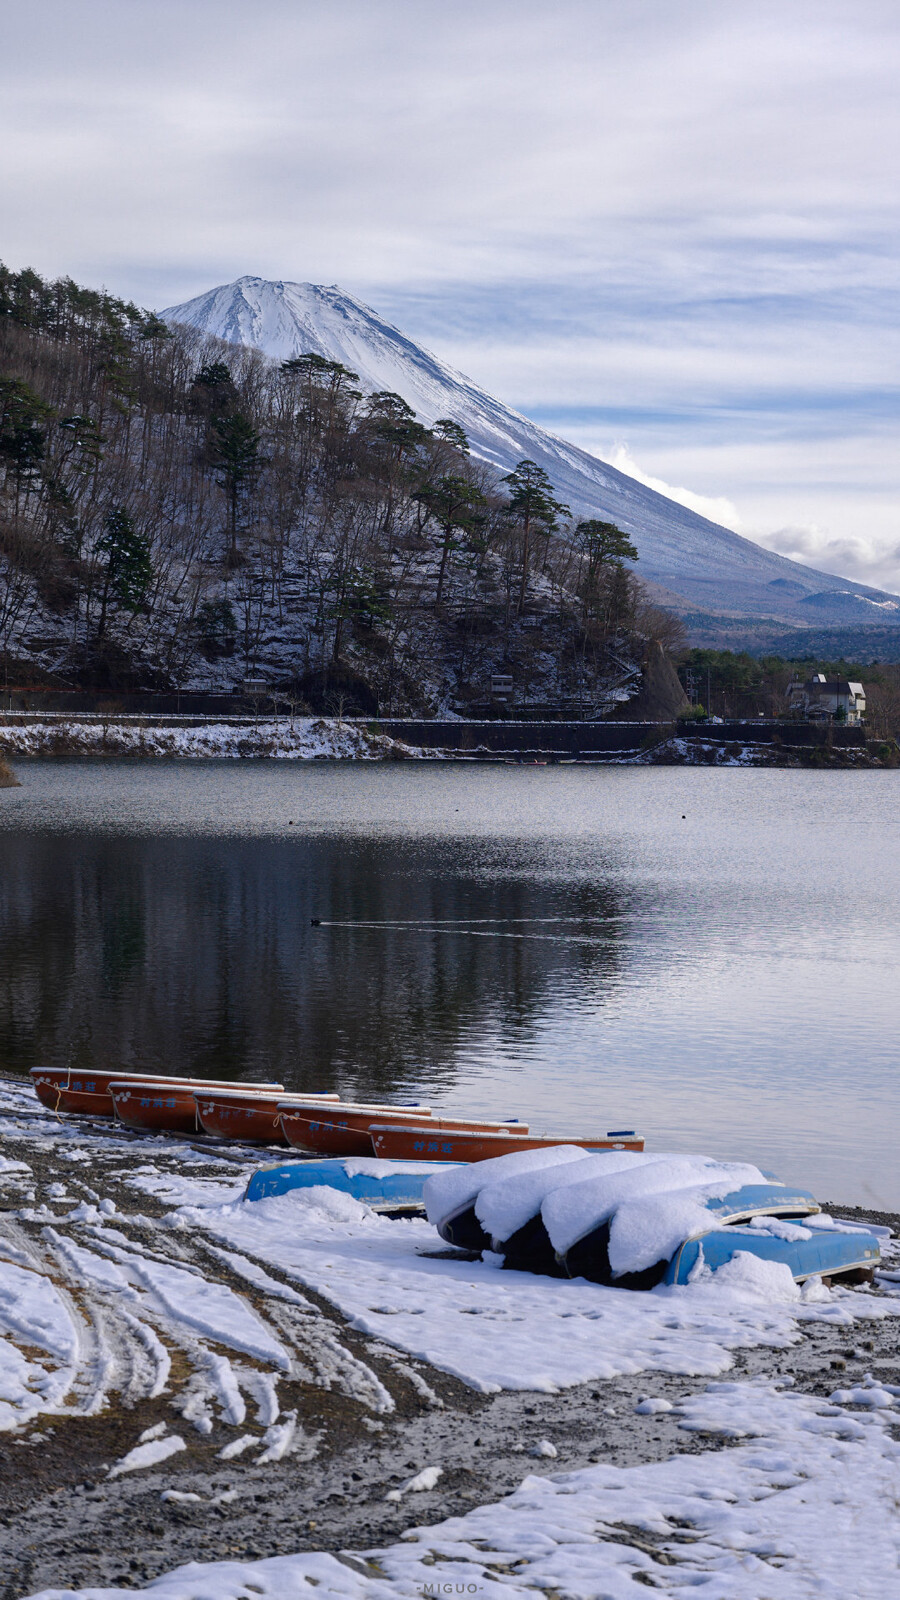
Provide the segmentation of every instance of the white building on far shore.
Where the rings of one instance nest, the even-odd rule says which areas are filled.
[[[830,680],[823,673],[813,675],[807,682],[793,682],[788,687],[787,694],[790,710],[799,712],[810,720],[835,720],[851,725],[857,725],[862,721],[866,708],[865,690],[861,683],[838,679]]]

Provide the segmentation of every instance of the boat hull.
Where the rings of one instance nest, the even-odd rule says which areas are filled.
[[[324,1186],[337,1189],[377,1210],[422,1210],[422,1193],[425,1183],[435,1170],[434,1163],[391,1163],[392,1170],[384,1172],[384,1163],[360,1161],[346,1162],[340,1159],[293,1161],[288,1165],[264,1169],[253,1174],[243,1197],[250,1202],[282,1194],[294,1189]]]
[[[774,1182],[744,1186],[722,1197],[711,1197],[704,1203],[710,1215],[710,1232],[722,1230],[733,1239],[739,1225],[754,1216],[770,1216],[788,1220],[801,1220],[821,1209],[811,1192]],[[668,1277],[673,1264],[669,1257],[661,1259],[638,1272],[614,1276],[609,1258],[611,1218],[604,1218],[555,1258],[566,1276],[629,1289],[648,1289],[663,1281],[684,1281],[697,1256],[696,1249],[691,1256],[684,1277]]]
[[[827,1279],[850,1277],[861,1279],[870,1278],[880,1259],[880,1247],[877,1237],[861,1231],[850,1233],[814,1230],[809,1239],[789,1240],[762,1235],[743,1225],[736,1225],[714,1230],[698,1238],[685,1242],[666,1265],[665,1283],[685,1284],[700,1261],[713,1272],[730,1261],[739,1253],[747,1253],[766,1260],[787,1265],[797,1283],[817,1275]]]
[[[476,1214],[474,1203],[467,1203],[442,1220],[437,1230],[443,1240],[454,1247],[468,1251],[480,1252],[490,1248],[490,1240],[484,1230]]]
[[[593,1152],[615,1149],[643,1150],[643,1139],[634,1135],[599,1137],[588,1139],[533,1135],[526,1132],[514,1134],[485,1131],[469,1131],[445,1126],[402,1128],[379,1124],[371,1128],[371,1145],[376,1156],[382,1159],[443,1161],[462,1163],[475,1162],[522,1151],[550,1148],[560,1145],[574,1146]]]
[[[38,1099],[51,1110],[71,1114],[113,1118],[116,1114],[109,1086],[114,1083],[183,1088],[189,1084],[195,1088],[224,1088],[233,1087],[221,1081],[178,1078],[128,1072],[121,1069],[101,1069],[100,1070],[51,1069],[32,1069],[31,1078]],[[277,1083],[248,1085],[248,1089],[283,1093],[283,1086]]]
[[[423,1112],[420,1107],[413,1113],[391,1112],[385,1108],[359,1109],[340,1109],[331,1114],[314,1106],[303,1109],[283,1105],[281,1109],[281,1124],[286,1140],[293,1148],[318,1155],[334,1157],[372,1157],[372,1147],[368,1129],[375,1121],[402,1124],[422,1118]]]
[[[505,1240],[491,1240],[491,1248],[503,1257],[503,1264],[505,1269],[527,1271],[545,1276],[558,1277],[566,1276],[564,1269],[560,1266],[540,1214],[537,1213]]]
[[[160,1088],[130,1084],[115,1084],[110,1091],[117,1119],[133,1132],[195,1134],[201,1132],[193,1088],[179,1089],[167,1086]]]
[[[51,1111],[58,1112],[61,1108],[59,1094],[60,1086],[65,1084],[68,1079],[82,1080],[86,1075],[78,1073],[70,1073],[68,1069],[32,1069],[30,1074],[33,1088],[39,1102]],[[110,1100],[108,1111],[100,1114],[112,1116],[114,1111]]]
[[[353,1148],[349,1148],[347,1143],[328,1143],[334,1123],[317,1127],[306,1136],[301,1129],[293,1134],[286,1128],[289,1140],[296,1147],[324,1154],[369,1157],[373,1154],[370,1130],[374,1124],[401,1129],[422,1119],[423,1108],[418,1107],[408,1112],[390,1107],[390,1118],[386,1118],[383,1108],[358,1117],[352,1134]],[[476,1121],[471,1119],[431,1116],[427,1118],[428,1128],[439,1135],[443,1132],[485,1132],[488,1136],[503,1129],[504,1123]],[[399,1159],[416,1160],[421,1158],[404,1156]],[[527,1133],[527,1124],[518,1124],[523,1130]],[[349,1140],[351,1136],[348,1128],[345,1138]],[[300,1138],[308,1141],[295,1144]],[[335,1124],[343,1119],[334,1118]]]
[[[199,1122],[204,1132],[213,1137],[246,1143],[287,1145],[288,1141],[281,1125],[281,1114],[277,1106],[285,1099],[281,1094],[257,1094],[229,1091],[204,1090],[195,1092],[194,1096]],[[319,1098],[326,1103],[339,1103],[338,1094],[322,1094]]]

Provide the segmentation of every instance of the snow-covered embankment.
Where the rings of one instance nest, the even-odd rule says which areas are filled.
[[[281,719],[246,723],[208,722],[193,726],[154,724],[139,721],[69,718],[43,722],[20,722],[11,719],[0,725],[0,757],[62,755],[209,758],[251,758],[389,760],[421,758],[422,751],[338,719],[310,718]]]

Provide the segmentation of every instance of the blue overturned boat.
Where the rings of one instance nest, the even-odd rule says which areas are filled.
[[[827,1282],[837,1279],[855,1283],[871,1282],[880,1259],[880,1244],[877,1236],[854,1224],[823,1228],[813,1217],[805,1216],[794,1237],[773,1236],[768,1230],[741,1223],[712,1228],[709,1233],[685,1241],[668,1263],[662,1282],[685,1284],[700,1265],[714,1271],[742,1252],[789,1266],[795,1281],[801,1283],[817,1275]]]
[[[323,1186],[337,1189],[377,1211],[422,1211],[424,1183],[437,1171],[447,1170],[447,1165],[427,1162],[389,1162],[372,1159],[344,1158],[298,1161],[259,1170],[249,1180],[244,1198],[249,1201],[255,1201],[297,1190]]]
[[[615,1273],[609,1259],[611,1223],[607,1220],[554,1257],[563,1274],[621,1288],[650,1289],[659,1283],[684,1284],[703,1267],[713,1272],[742,1253],[788,1266],[797,1283],[818,1275],[824,1280],[871,1281],[880,1257],[879,1237],[862,1227],[822,1218],[819,1205],[809,1192],[774,1183],[746,1185],[723,1197],[707,1199],[704,1204],[710,1223],[696,1230],[669,1254],[636,1271]]]

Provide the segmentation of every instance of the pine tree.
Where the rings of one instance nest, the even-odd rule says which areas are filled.
[[[521,575],[518,608],[520,614],[524,606],[530,566],[531,539],[535,528],[539,528],[548,535],[557,530],[557,517],[568,514],[569,508],[554,498],[553,486],[546,472],[529,458],[518,463],[512,473],[502,479],[512,490],[507,509],[509,517],[519,523],[522,530],[521,561]]]
[[[589,584],[593,583],[599,568],[613,562],[638,561],[638,551],[629,536],[612,523],[593,519],[579,522],[575,530],[576,539],[585,551],[588,561],[587,579]]]
[[[107,512],[103,533],[95,546],[97,553],[106,558],[97,637],[101,639],[104,635],[108,605],[112,599],[133,612],[138,610],[144,598],[152,576],[149,539],[138,531],[131,516],[124,508],[116,507]]]
[[[463,455],[470,455],[470,445],[464,429],[452,419],[442,418],[435,422],[432,429],[435,437],[451,445]]]
[[[441,557],[435,597],[436,606],[441,604],[447,564],[450,553],[458,545],[453,536],[455,532],[472,533],[484,525],[486,500],[481,491],[464,477],[457,475],[445,475],[434,485],[421,489],[414,498],[423,505],[442,531]]]
[[[209,419],[223,416],[236,409],[238,404],[238,394],[229,368],[225,362],[216,361],[202,365],[196,374],[191,385],[193,406]]]
[[[401,396],[391,391],[373,393],[369,398],[366,409],[373,434],[390,446],[398,462],[406,455],[424,443],[428,436],[428,429],[416,420],[415,412]]]
[[[246,416],[238,412],[216,417],[213,422],[211,444],[213,458],[229,503],[230,550],[233,556],[237,548],[237,517],[240,494],[255,484],[263,464],[260,449],[260,435]]]
[[[21,380],[0,378],[0,463],[13,478],[15,485],[15,514],[17,519],[21,492],[29,490],[42,475],[45,452],[45,423],[54,412]]]

